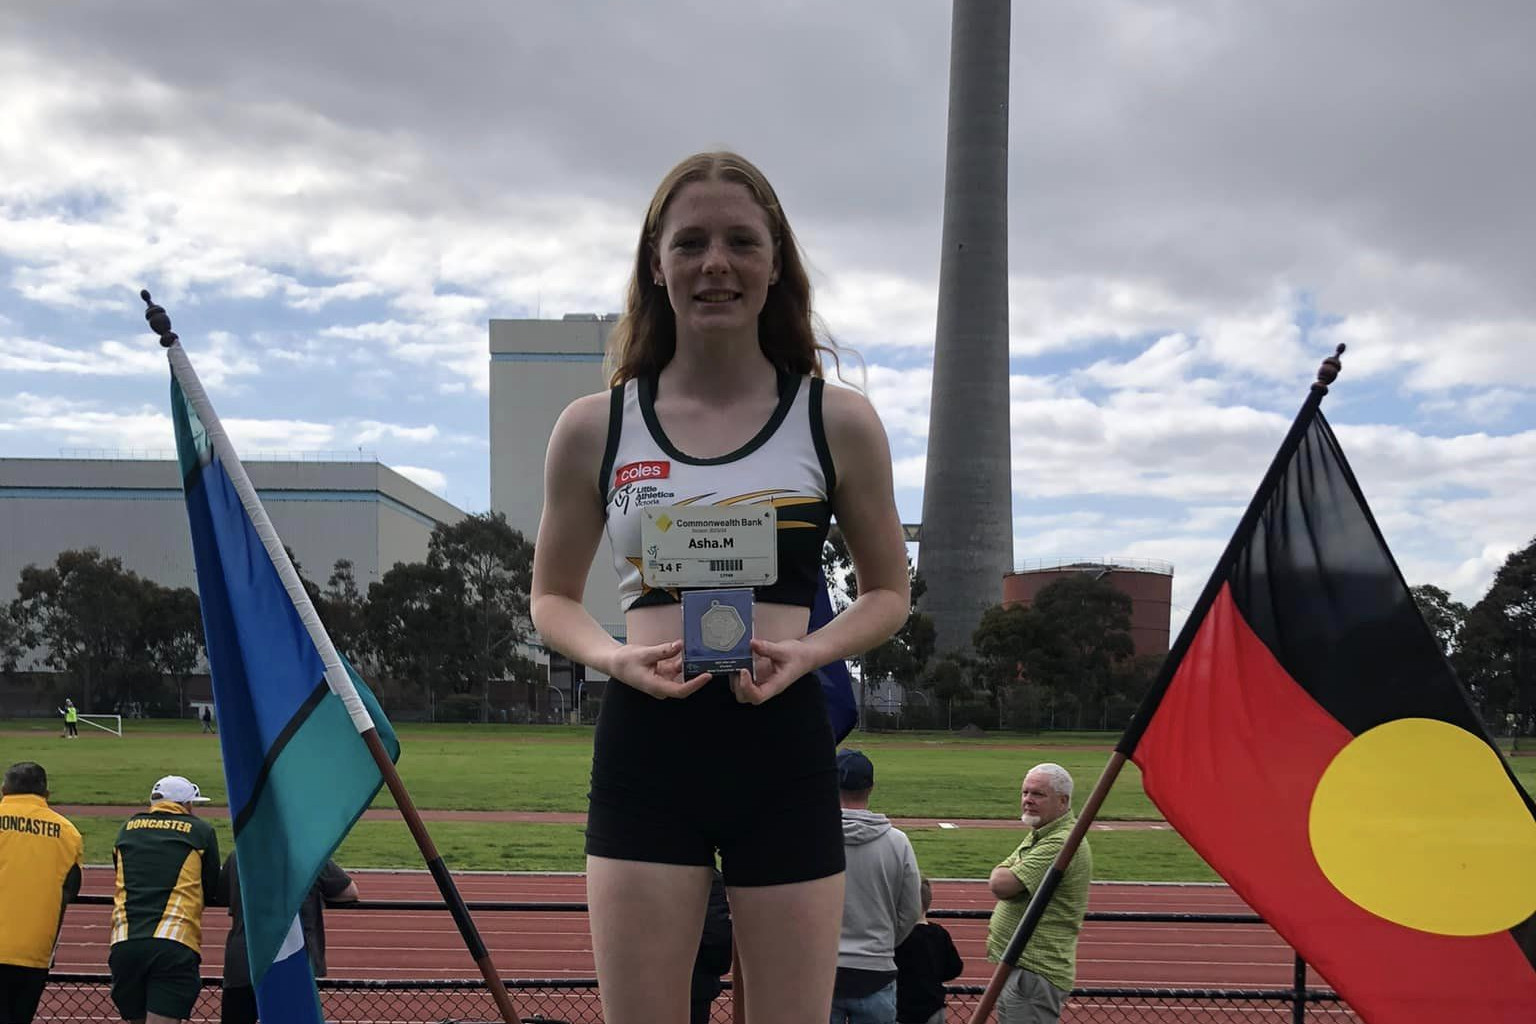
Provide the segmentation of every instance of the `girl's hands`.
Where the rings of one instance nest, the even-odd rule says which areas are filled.
[[[614,652],[609,667],[611,676],[657,699],[681,699],[690,696],[711,679],[712,673],[703,673],[686,681],[682,676],[682,642],[678,640],[650,646],[624,644]],[[774,641],[755,639],[750,642],[754,660],[754,672],[739,671],[731,674],[731,690],[740,703],[761,704],[783,692],[787,687],[820,666],[809,648],[802,640]]]
[[[742,703],[761,704],[782,692],[791,684],[819,666],[808,646],[802,640],[772,641],[753,639],[751,645],[754,661],[754,674],[743,671],[733,673],[731,685],[737,700]]]
[[[666,643],[646,646],[624,644],[613,653],[609,667],[611,676],[657,699],[679,699],[688,697],[710,680],[711,673],[703,673],[690,680],[682,679],[682,641],[677,640]]]

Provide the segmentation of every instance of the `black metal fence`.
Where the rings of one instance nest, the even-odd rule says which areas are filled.
[[[1359,1018],[1329,989],[1308,986],[1306,966],[1298,955],[1294,958],[1291,986],[1272,988],[1079,987],[1073,991],[1060,1018],[1066,1024],[1357,1024]],[[331,1024],[450,1024],[501,1020],[481,980],[364,980],[322,979],[319,983],[325,1018]],[[595,978],[520,978],[504,980],[524,1021],[601,1024],[603,1017]],[[36,1020],[66,1022],[115,1022],[120,1018],[110,999],[110,977],[98,974],[58,974],[51,977]],[[1252,925],[1263,921],[1253,914],[1089,912],[1088,921],[1158,924]],[[951,1024],[969,1024],[982,991],[979,985],[950,985],[946,1019]],[[471,911],[515,911],[585,912],[584,903],[471,901]],[[221,980],[206,978],[191,1021],[216,1023],[220,1018]],[[444,910],[436,901],[370,901],[351,905],[346,909],[399,911]],[[729,1024],[733,1020],[729,986],[712,1008],[712,1024]],[[988,910],[932,910],[928,917],[940,919],[986,919]],[[85,896],[80,903],[111,902],[109,897]]]
[[[1300,996],[1288,989],[1207,989],[1083,988],[1074,990],[1061,1017],[1065,1024],[1318,1024],[1352,1024],[1359,1019],[1330,992],[1314,990]],[[398,981],[322,979],[319,983],[325,1019],[332,1024],[440,1024],[500,1021],[494,1004],[480,980]],[[506,983],[523,1020],[599,1024],[603,1020],[595,979],[508,979]],[[117,1022],[120,1018],[109,997],[110,980],[104,975],[70,974],[50,978],[36,1021]],[[980,986],[951,986],[945,1019],[952,1024],[968,1024],[982,990]],[[191,1019],[195,1022],[217,1022],[220,1018],[221,992],[218,978],[207,978]],[[712,1006],[711,1024],[731,1024],[732,1012],[728,990]]]

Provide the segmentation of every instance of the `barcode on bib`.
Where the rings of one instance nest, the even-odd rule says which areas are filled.
[[[708,565],[709,571],[713,572],[736,571],[740,571],[744,568],[744,563],[742,559],[720,559],[716,560],[709,560]]]

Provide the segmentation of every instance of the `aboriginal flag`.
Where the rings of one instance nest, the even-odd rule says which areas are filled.
[[[1318,409],[1325,388],[1318,385],[1299,415],[1119,750],[1140,765],[1146,792],[1180,834],[1371,1024],[1531,1024],[1536,1021],[1536,810],[1490,739],[1419,613],[1329,425]]]

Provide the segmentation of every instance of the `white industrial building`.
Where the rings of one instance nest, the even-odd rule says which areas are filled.
[[[505,514],[508,523],[532,541],[536,536],[542,507],[544,463],[548,439],[563,408],[577,397],[605,390],[608,384],[603,365],[605,346],[616,315],[572,314],[561,320],[490,320],[490,481],[491,509]],[[617,581],[608,544],[603,538],[589,572],[584,604],[596,620],[615,636],[623,638],[625,629],[617,598]],[[591,479],[595,488],[600,466],[591,466]]]
[[[13,597],[22,567],[52,565],[60,551],[93,547],[144,577],[169,587],[197,585],[178,464],[172,460],[0,458],[0,602]],[[386,466],[373,461],[252,461],[244,464],[277,531],[310,578],[323,585],[338,559],[351,560],[356,581],[363,591],[398,562],[424,562],[433,527],[463,520],[464,512]]]

